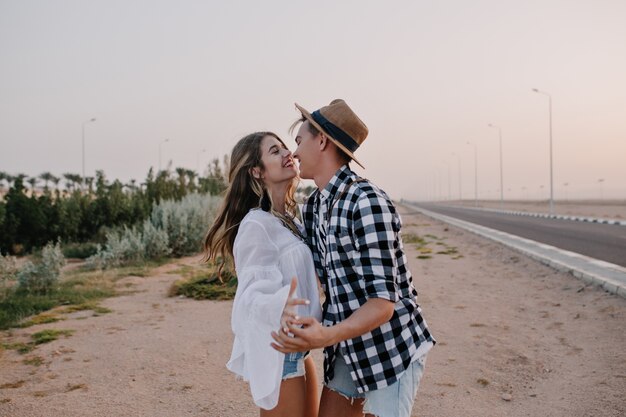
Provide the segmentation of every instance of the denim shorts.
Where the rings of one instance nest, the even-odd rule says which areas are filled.
[[[305,367],[304,362],[306,355],[304,352],[297,352],[293,353],[289,353],[285,354],[282,378],[283,380],[291,378],[299,377],[305,375]]]
[[[366,414],[371,414],[378,417],[410,417],[413,404],[424,371],[426,359],[426,354],[414,360],[396,382],[384,388],[363,393],[358,393],[356,386],[350,375],[350,371],[341,354],[338,354],[334,366],[334,378],[326,384],[328,388],[347,398],[352,400],[361,398],[365,399],[363,411]]]

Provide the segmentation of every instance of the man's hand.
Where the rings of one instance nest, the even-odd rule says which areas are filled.
[[[272,336],[275,342],[270,345],[275,349],[284,353],[301,352],[333,345],[345,340],[354,338],[374,329],[389,321],[394,313],[394,303],[387,299],[370,299],[347,319],[332,326],[323,326],[315,319],[311,317],[287,319],[287,331],[283,329],[278,332],[272,332]]]
[[[334,344],[333,337],[334,332],[332,327],[328,327],[322,326],[314,317],[305,317],[300,319],[288,320],[288,328],[286,332],[283,328],[280,332],[272,332],[272,336],[275,342],[271,344],[273,348],[283,353],[302,352],[327,346]],[[289,333],[294,335],[290,337]]]
[[[301,299],[293,297],[295,293],[297,285],[297,280],[295,276],[291,281],[289,293],[288,298],[286,303],[280,320],[281,328],[284,332],[288,332],[289,328],[288,327],[290,320],[295,320],[299,318],[296,314],[296,307],[299,305],[306,305],[310,304],[310,301],[306,299]]]

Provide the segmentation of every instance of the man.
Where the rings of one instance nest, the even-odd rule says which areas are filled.
[[[328,105],[312,113],[295,104],[302,116],[296,138],[297,148],[293,155],[300,162],[300,177],[314,180],[318,189],[308,198],[303,208],[303,218],[316,269],[325,293],[322,324],[310,317],[290,319],[288,328],[273,333],[274,348],[285,353],[324,348],[324,374],[325,384],[322,394],[319,417],[348,416],[409,417],[422,373],[426,354],[435,343],[421,314],[400,236],[401,220],[392,202],[384,192],[368,181],[360,178],[350,169],[348,163],[353,160],[362,166],[353,155],[369,132],[366,126],[343,100],[334,100]]]

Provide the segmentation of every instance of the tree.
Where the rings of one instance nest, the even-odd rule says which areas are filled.
[[[28,250],[41,244],[40,240],[45,234],[46,222],[42,211],[34,198],[28,198],[25,193],[25,188],[23,184],[25,175],[20,174],[14,178],[13,186],[9,190],[6,196],[5,215],[2,232],[0,235],[0,249],[15,254]]]
[[[4,189],[4,187],[3,182],[6,181],[8,185],[9,182],[8,179],[8,174],[2,171],[0,171],[0,190]]]
[[[34,197],[35,195],[36,186],[38,179],[37,177],[31,177],[26,181],[30,184],[31,188],[31,197]]]
[[[64,173],[63,176],[65,178],[66,182],[66,186],[70,192],[75,190],[77,185],[81,185],[83,181],[82,177],[78,174],[68,173]]]
[[[48,172],[44,172],[39,175],[40,179],[44,181],[44,191],[46,192],[50,191],[48,186],[49,182],[54,182],[58,183],[58,178],[53,175],[52,173]]]

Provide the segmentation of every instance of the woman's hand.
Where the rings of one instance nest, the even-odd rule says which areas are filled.
[[[280,321],[281,326],[281,330],[285,335],[289,335],[289,327],[292,322],[300,318],[296,315],[296,309],[298,305],[306,305],[310,304],[310,301],[306,299],[295,298],[294,296],[297,286],[297,280],[295,276],[291,281],[289,293],[287,301],[284,308]]]

